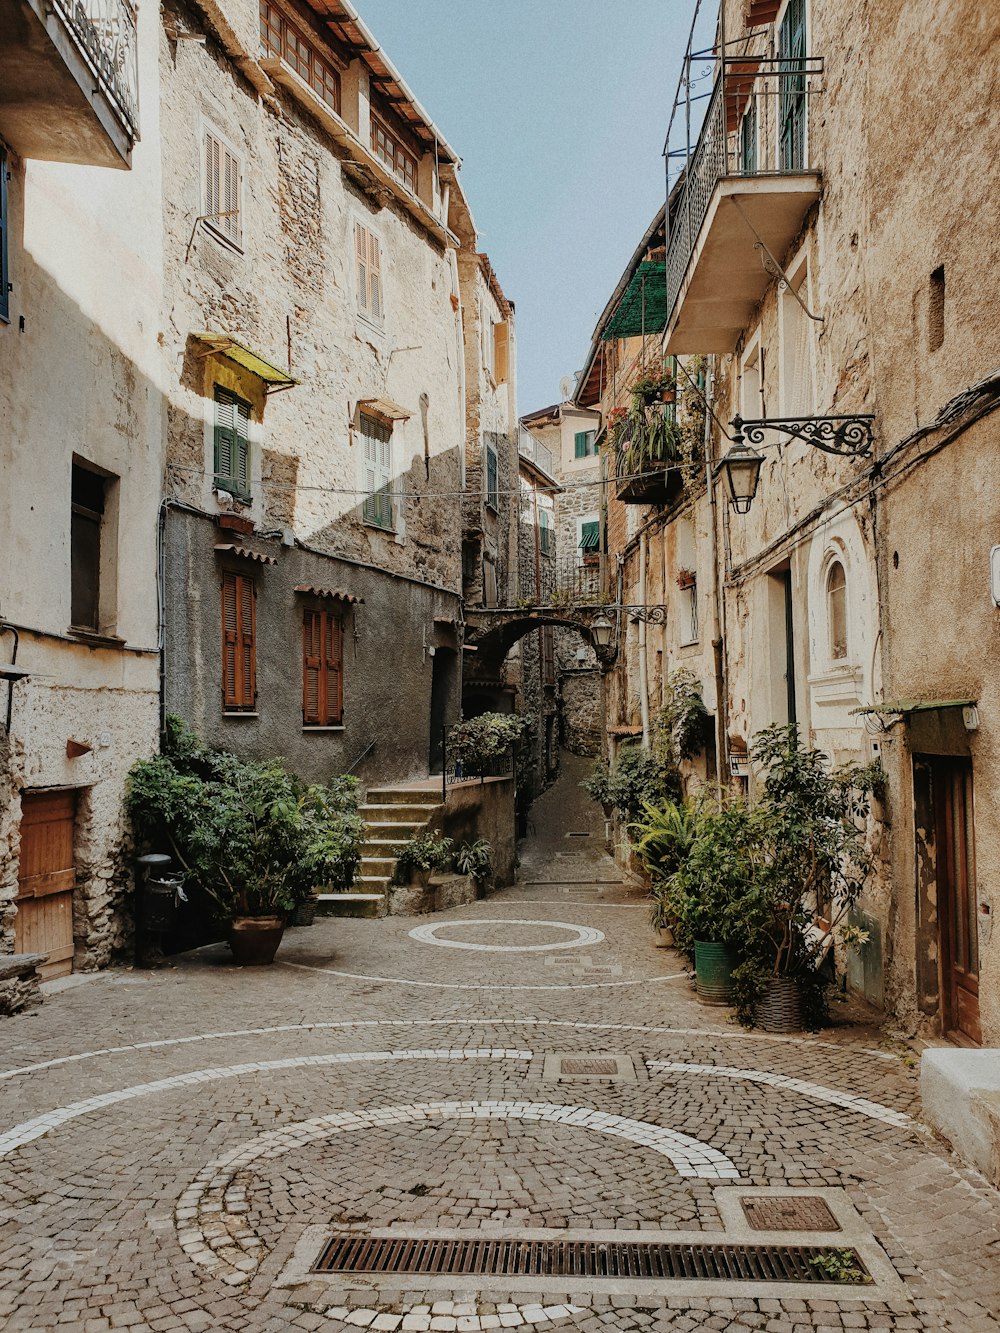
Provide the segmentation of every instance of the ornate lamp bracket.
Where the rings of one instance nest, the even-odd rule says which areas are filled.
[[[848,457],[871,457],[874,440],[874,414],[814,416],[799,418],[744,419],[737,415],[731,422],[734,432],[734,444],[742,444],[747,441],[758,446],[764,442],[764,432],[769,429],[797,438],[814,447],[832,455]]]
[[[666,624],[668,608],[664,605],[627,605],[622,608],[632,623],[644,622],[659,625]]]

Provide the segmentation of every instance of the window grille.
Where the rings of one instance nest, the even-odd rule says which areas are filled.
[[[497,452],[494,446],[486,445],[486,503],[493,511],[498,511],[499,507],[498,462]]]

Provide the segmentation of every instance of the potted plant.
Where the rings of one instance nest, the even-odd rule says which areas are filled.
[[[303,783],[277,761],[255,762],[204,746],[180,720],[170,717],[161,755],[135,763],[129,775],[125,804],[140,845],[168,846],[181,870],[187,896],[229,925],[229,940],[238,964],[261,964],[273,961],[288,915],[323,882],[350,885],[358,862],[363,825],[357,815],[357,784],[353,778],[338,779],[329,786]]]
[[[658,806],[644,801],[642,817],[629,826],[633,837],[633,850],[650,877],[652,898],[651,923],[659,932],[661,945],[670,947],[675,941],[675,919],[670,906],[666,885],[686,858],[698,834],[701,820],[707,808],[704,798],[692,801],[670,801]]]
[[[481,776],[489,764],[506,754],[520,740],[531,720],[521,715],[501,713],[483,713],[477,717],[459,722],[450,729],[447,739],[447,755],[456,764],[456,770],[471,776]]]
[[[728,1004],[733,990],[733,972],[739,961],[738,944],[742,944],[747,905],[759,891],[762,853],[755,812],[743,802],[734,800],[704,811],[689,849],[666,885],[667,903],[676,920],[675,934],[679,945],[695,963],[697,996],[707,1003]]]
[[[740,1021],[772,1032],[819,1026],[826,1018],[828,981],[819,968],[833,945],[834,932],[857,902],[872,869],[873,855],[866,836],[870,799],[882,776],[880,768],[849,766],[834,770],[824,752],[801,745],[796,726],[772,727],[755,738],[752,756],[763,772],[763,793],[755,812],[764,857],[756,893],[746,906],[741,943],[745,959],[735,973],[735,997]]]
[[[681,567],[676,574],[676,582],[679,589],[684,590],[695,586],[696,580],[696,573],[694,570]]]
[[[427,831],[410,839],[401,850],[396,861],[396,882],[416,884],[426,888],[431,875],[446,869],[452,864],[453,840],[442,836],[434,831]]]

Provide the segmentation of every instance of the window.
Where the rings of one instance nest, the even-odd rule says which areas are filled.
[[[743,356],[741,371],[740,400],[740,412],[744,419],[757,419],[765,416],[762,394],[762,379],[763,357],[759,342],[755,339]]]
[[[755,100],[751,94],[751,99],[742,120],[740,128],[740,170],[743,175],[753,175],[757,173],[758,147],[757,106]]]
[[[494,382],[498,385],[507,383],[509,376],[509,327],[507,323],[501,322],[492,325],[493,345],[493,374]]]
[[[547,509],[538,509],[539,553],[548,557],[554,553],[554,538],[551,515]]]
[[[267,0],[261,0],[260,9],[261,46],[265,55],[283,61],[311,87],[335,112],[340,113],[340,78],[336,70],[320,56],[317,47],[299,32],[289,21],[285,14]]]
[[[581,564],[589,564],[598,562],[600,553],[600,519],[596,518],[581,520],[579,524],[579,539],[578,546]]]
[[[365,473],[364,488],[368,493],[363,504],[363,518],[366,523],[388,530],[393,530],[394,518],[390,489],[392,477],[392,460],[391,427],[375,418],[362,414],[360,427],[364,446],[364,465]]]
[[[245,501],[250,499],[249,440],[250,404],[226,389],[216,385],[215,391],[214,452],[214,483],[217,489],[224,490]]]
[[[802,171],[805,163],[806,102],[807,98],[805,74],[806,44],[805,0],[789,0],[779,31],[779,161],[781,171]]]
[[[846,577],[843,564],[836,560],[831,563],[827,575],[826,588],[829,656],[834,661],[846,659],[848,650],[847,635]]]
[[[596,453],[596,431],[590,430],[575,433],[574,442],[574,458],[579,459],[592,456]]]
[[[405,148],[400,141],[388,128],[386,124],[373,113],[371,117],[371,140],[373,152],[412,192],[417,193],[417,158]]]
[[[680,590],[680,622],[681,644],[689,644],[697,642],[699,638],[699,628],[697,582],[693,577],[689,584]]]
[[[498,603],[498,585],[495,561],[488,557],[484,557],[483,564],[484,604],[488,607],[496,607]]]
[[[8,161],[6,153],[0,147],[0,319],[7,323],[9,316],[8,238],[8,196],[7,185]]]
[[[306,610],[304,614],[303,635],[303,726],[326,726],[341,725],[343,716],[343,621],[340,615],[331,611]]]
[[[809,305],[809,285],[806,265],[804,263],[791,278],[790,284],[780,295],[781,402],[783,415],[791,417],[810,415],[814,410],[814,347],[813,322],[800,303],[799,298]]]
[[[100,625],[100,598],[101,552],[105,507],[105,478],[81,465],[73,464],[71,486],[71,625],[76,628],[98,632]]]
[[[933,270],[930,276],[930,284],[928,314],[928,350],[934,351],[940,348],[944,342],[945,322],[945,270],[943,265]]]
[[[222,589],[222,641],[223,669],[222,676],[223,708],[225,712],[254,712],[256,707],[255,581],[244,575],[228,572],[223,574]]]
[[[499,506],[498,473],[498,460],[496,448],[490,444],[486,445],[486,502],[488,507],[497,513]]]
[[[214,132],[206,130],[204,138],[204,174],[203,221],[218,236],[238,247],[242,247],[242,170],[239,158]]]
[[[541,673],[543,685],[550,686],[554,685],[556,680],[554,644],[554,633],[552,625],[543,625],[540,630],[540,651]]]
[[[355,222],[355,242],[357,265],[357,289],[358,311],[363,317],[376,323],[382,323],[384,315],[384,308],[381,273],[381,252],[379,239],[360,223]]]

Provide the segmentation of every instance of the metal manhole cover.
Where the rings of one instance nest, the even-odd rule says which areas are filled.
[[[561,1075],[576,1075],[601,1076],[616,1075],[619,1071],[618,1061],[614,1059],[562,1059],[561,1064]]]
[[[537,1277],[557,1276],[678,1280],[865,1284],[873,1280],[856,1249],[813,1246],[660,1243],[596,1241],[438,1238],[400,1235],[384,1238],[342,1234],[331,1236],[313,1265],[313,1272],[425,1275],[479,1275]]]
[[[755,1230],[766,1231],[788,1230],[795,1231],[840,1231],[841,1227],[826,1202],[818,1196],[798,1196],[785,1198],[745,1197],[741,1199],[741,1204],[749,1225]]]

